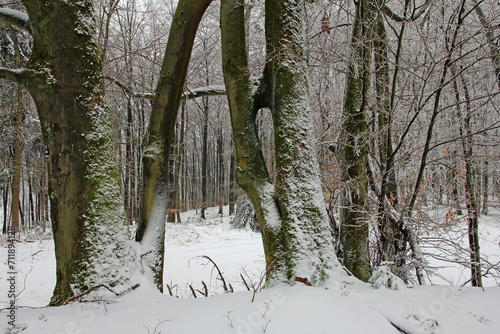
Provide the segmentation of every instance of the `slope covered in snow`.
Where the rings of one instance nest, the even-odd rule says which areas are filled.
[[[167,288],[163,295],[155,291],[143,280],[140,287],[118,298],[102,288],[91,296],[101,301],[77,302],[57,308],[47,308],[54,284],[54,253],[51,239],[35,240],[16,244],[17,250],[19,305],[24,306],[16,311],[16,328],[7,327],[7,310],[0,311],[0,328],[6,333],[58,334],[63,333],[205,333],[366,333],[498,333],[500,329],[500,288],[492,277],[487,280],[489,286],[484,289],[446,285],[420,286],[392,290],[382,287],[376,288],[340,273],[322,287],[310,287],[300,284],[292,287],[282,286],[262,290],[258,289],[264,266],[263,252],[259,234],[245,230],[231,230],[227,218],[218,218],[214,210],[208,223],[198,221],[192,212],[184,215],[182,224],[167,223],[167,237],[165,279],[174,296],[170,296]],[[490,215],[481,226],[483,253],[491,252],[490,260],[494,261],[499,252],[500,228],[497,215]],[[468,271],[448,263],[439,275],[455,283],[465,281]],[[6,292],[7,270],[3,260],[0,270],[1,309],[8,307]],[[233,289],[235,293],[225,292],[219,273],[204,255],[209,257],[220,269],[229,290]],[[7,249],[3,243],[0,252],[2,259],[7,259]],[[431,264],[442,266],[432,258]],[[246,288],[242,275],[250,290]],[[203,297],[206,290],[209,297]]]

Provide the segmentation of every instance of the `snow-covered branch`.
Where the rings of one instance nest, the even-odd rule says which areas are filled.
[[[182,94],[182,100],[189,100],[204,96],[217,96],[226,95],[226,90],[224,85],[213,85],[211,86],[201,87],[190,90],[189,89]],[[128,94],[128,95],[138,99],[142,99],[153,100],[155,96],[153,93],[141,93],[135,92],[129,87],[118,80],[118,79],[110,77],[104,77],[108,80],[115,84]]]
[[[7,25],[11,25],[31,33],[31,28],[29,18],[27,14],[19,11],[8,8],[0,8],[0,22],[1,22]]]
[[[226,95],[226,90],[224,85],[214,85],[210,86],[202,87],[191,90],[188,89],[185,93],[184,91],[182,98],[185,100],[188,100],[203,96],[217,96]]]
[[[22,69],[11,69],[3,67],[0,67],[0,78],[6,79],[19,83],[23,82],[22,81],[22,77],[26,70]]]
[[[117,79],[112,77],[105,76],[105,78],[115,84],[119,87],[128,95],[135,98],[142,99],[153,100],[154,98],[154,94],[152,93],[139,93],[135,92],[129,87],[121,82]]]

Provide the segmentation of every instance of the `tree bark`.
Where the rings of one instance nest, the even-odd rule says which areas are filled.
[[[263,79],[257,91],[253,88],[248,68],[248,57],[246,49],[244,5],[237,0],[222,1],[221,11],[222,47],[224,76],[230,108],[237,158],[237,182],[253,202],[260,223],[266,259],[267,284],[272,285],[281,282],[292,283],[294,276],[307,277],[316,284],[327,278],[328,271],[338,264],[334,253],[333,242],[319,179],[319,170],[313,138],[311,115],[308,97],[308,87],[303,46],[304,42],[302,29],[303,1],[274,0],[266,1],[266,31],[267,61]],[[277,168],[277,178],[275,186],[271,181],[264,159],[255,121],[257,111],[263,107],[269,107],[272,113],[275,132]]]
[[[133,264],[120,191],[108,112],[103,100],[104,90],[99,52],[94,38],[93,11],[92,1],[24,0],[24,4],[29,16],[33,38],[33,51],[24,71],[11,71],[17,81],[23,83],[34,99],[40,120],[43,137],[49,148],[50,154],[48,161],[49,187],[52,226],[55,244],[57,279],[51,303],[57,305],[96,284],[103,283],[111,286],[126,283],[131,275]]]
[[[143,165],[143,184],[141,214],[135,240],[141,243],[141,261],[144,271],[161,292],[163,281],[164,240],[167,199],[168,165],[171,145],[189,62],[198,25],[211,0],[179,0],[170,31],[164,59],[160,72],[160,78],[156,89],[149,126],[144,142]]]
[[[468,87],[464,78],[460,76],[465,97],[465,104],[466,112],[464,116],[461,110],[460,103],[457,103],[458,118],[461,120],[460,133],[462,140],[462,147],[465,163],[465,182],[464,186],[467,212],[468,234],[470,253],[471,275],[471,285],[477,287],[482,287],[482,282],[478,228],[478,204],[476,200],[476,195],[473,177],[473,137],[471,134],[471,128],[472,114],[470,96],[468,91]],[[459,92],[455,79],[455,89],[457,98],[457,102],[459,102]]]
[[[366,117],[367,93],[370,85],[371,43],[375,17],[375,9],[367,0],[361,0],[356,3],[356,15],[352,35],[352,52],[347,71],[347,81],[340,138],[341,150],[338,156],[340,165],[342,186],[340,197],[340,217],[341,227],[340,234],[341,240],[340,257],[346,267],[358,278],[367,282],[371,275],[371,269],[368,242],[368,236],[369,230],[366,203],[368,183],[367,173],[368,133]]]

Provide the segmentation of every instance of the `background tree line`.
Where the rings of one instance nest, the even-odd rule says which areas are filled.
[[[499,4],[494,1],[364,1],[320,1],[304,4],[304,56],[309,84],[309,96],[314,117],[314,149],[318,156],[323,191],[335,240],[336,252],[342,263],[358,278],[367,280],[373,268],[386,261],[401,278],[425,284],[425,273],[430,271],[420,246],[433,245],[434,241],[425,239],[427,229],[453,225],[461,219],[468,220],[469,258],[473,285],[480,285],[481,269],[477,230],[478,218],[496,204],[500,191],[498,94],[500,87],[500,58],[498,50]],[[172,21],[177,2],[140,2],[132,0],[96,1],[97,39],[101,55],[112,135],[125,213],[130,224],[140,224],[143,178],[142,160],[149,145],[144,142]],[[174,221],[179,210],[198,209],[203,217],[205,207],[230,205],[230,214],[237,194],[235,167],[238,163],[226,96],[187,97],[201,87],[216,87],[224,85],[219,2],[209,6],[198,27],[174,129],[168,164],[168,221]],[[47,143],[40,134],[40,120],[29,94],[15,84],[1,80],[1,173],[3,231],[10,223],[30,232],[48,228],[49,195],[46,168]],[[252,80],[268,70],[270,59],[269,45],[271,36],[266,36],[264,1],[246,1],[242,16],[244,20],[248,71]],[[276,119],[267,102],[254,112],[257,131],[270,180],[281,182]],[[2,29],[1,67],[22,68],[33,50],[33,40],[28,33],[6,24]],[[426,207],[441,204],[449,209],[444,221],[436,221],[426,215]],[[24,10],[19,3],[3,2],[2,7]]]

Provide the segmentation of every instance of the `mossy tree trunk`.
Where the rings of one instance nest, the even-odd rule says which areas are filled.
[[[268,286],[280,282],[290,282],[295,276],[306,277],[317,284],[325,279],[327,271],[337,265],[333,244],[333,239],[328,220],[319,179],[319,170],[313,138],[311,112],[308,97],[308,86],[303,48],[303,1],[275,0],[266,0],[266,29],[267,61],[264,76],[257,89],[250,79],[246,44],[244,4],[237,0],[222,1],[221,14],[223,68],[232,121],[237,158],[237,182],[253,202],[261,226],[266,262]],[[275,131],[277,170],[276,185],[272,182],[264,160],[255,120],[258,109],[267,107],[271,109]]]
[[[340,137],[340,150],[338,157],[340,165],[342,186],[340,196],[341,243],[340,248],[340,257],[346,267],[358,278],[364,281],[368,280],[371,274],[370,258],[368,244],[369,227],[366,206],[368,182],[367,173],[368,141],[368,133],[366,117],[367,97],[370,81],[371,47],[376,10],[368,0],[361,0],[356,3],[356,13],[352,35],[352,51],[347,71],[347,81],[343,112],[343,119]]]
[[[99,283],[105,283],[111,286],[127,282],[133,269],[133,260],[129,243],[110,126],[108,110],[103,100],[104,94],[100,57],[94,36],[93,1],[25,0],[24,4],[28,14],[33,38],[33,49],[32,54],[24,70],[12,71],[6,76],[16,80],[26,87],[34,99],[40,120],[44,140],[49,148],[50,156],[48,160],[49,190],[56,259],[57,281],[51,301],[51,305],[58,305],[79,293]],[[10,72],[3,68],[2,75]]]
[[[144,142],[143,167],[143,189],[141,211],[141,216],[135,239],[142,245],[139,255],[142,267],[146,274],[157,287],[162,291],[163,277],[165,223],[167,206],[168,164],[177,115],[181,101],[187,70],[198,25],[211,0],[180,0],[173,19],[163,63],[160,72],[160,78],[156,89],[148,131]]]

